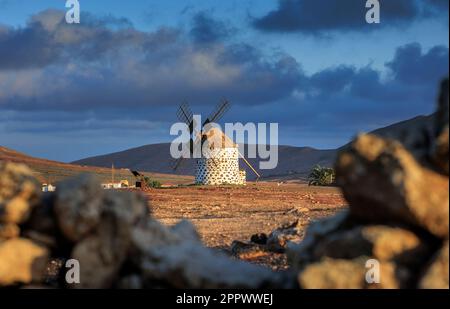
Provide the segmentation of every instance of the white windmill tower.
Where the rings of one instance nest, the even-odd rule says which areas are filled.
[[[229,108],[229,103],[224,99],[209,117],[205,121],[202,125],[200,134],[196,137],[195,143],[191,135],[190,142],[190,153],[193,154],[194,144],[203,148],[208,154],[196,159],[195,183],[205,185],[224,185],[228,184],[239,185],[245,185],[246,181],[246,174],[245,170],[240,170],[239,165],[239,157],[243,160],[259,178],[260,176],[257,172],[239,151],[238,145],[233,142],[223,131],[215,127],[206,128],[204,127],[213,122],[217,122]],[[193,121],[193,115],[186,102],[179,107],[177,115],[180,120],[185,122],[188,126],[192,135],[194,126]],[[181,156],[174,167],[176,171],[183,158]]]

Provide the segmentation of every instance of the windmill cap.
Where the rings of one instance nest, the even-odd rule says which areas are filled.
[[[228,137],[221,129],[213,127],[203,132],[203,138],[205,138],[208,143],[210,148],[236,148],[237,146],[238,145],[233,142],[233,140]]]

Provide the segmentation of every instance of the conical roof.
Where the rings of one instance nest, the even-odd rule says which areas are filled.
[[[202,141],[207,142],[210,149],[225,148],[236,148],[237,144],[234,143],[232,139],[231,139],[220,129],[216,127],[213,127],[203,132]]]

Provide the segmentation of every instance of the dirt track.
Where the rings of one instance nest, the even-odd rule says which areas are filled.
[[[204,243],[209,247],[228,248],[233,240],[248,241],[254,233],[268,233],[283,224],[298,219],[306,227],[311,220],[331,215],[347,206],[338,188],[324,187],[309,187],[303,184],[280,184],[269,182],[256,183],[250,183],[245,187],[206,187],[196,186],[176,188],[153,189],[147,193],[153,215],[165,224],[171,225],[183,219],[187,219],[194,223],[198,230]]]

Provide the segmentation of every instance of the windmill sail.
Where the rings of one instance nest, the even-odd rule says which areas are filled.
[[[197,159],[196,176],[196,182],[203,184],[245,184],[245,171],[239,170],[239,155],[243,158],[245,162],[257,176],[259,178],[259,174],[239,152],[237,145],[219,129],[215,127],[208,128],[208,124],[219,121],[230,107],[229,101],[223,99],[206,119],[203,123],[200,132],[194,132],[195,125],[192,111],[186,102],[181,103],[177,111],[177,116],[179,120],[187,124],[190,130],[190,138],[188,146],[190,154],[194,154],[194,149],[200,148],[208,153],[202,153],[201,157]],[[174,164],[174,170],[178,169],[183,161],[183,157],[179,157]]]
[[[216,122],[220,120],[228,109],[229,109],[229,102],[226,100],[222,100],[217,106],[215,109],[205,121],[202,126],[204,126],[209,123],[214,122]]]

